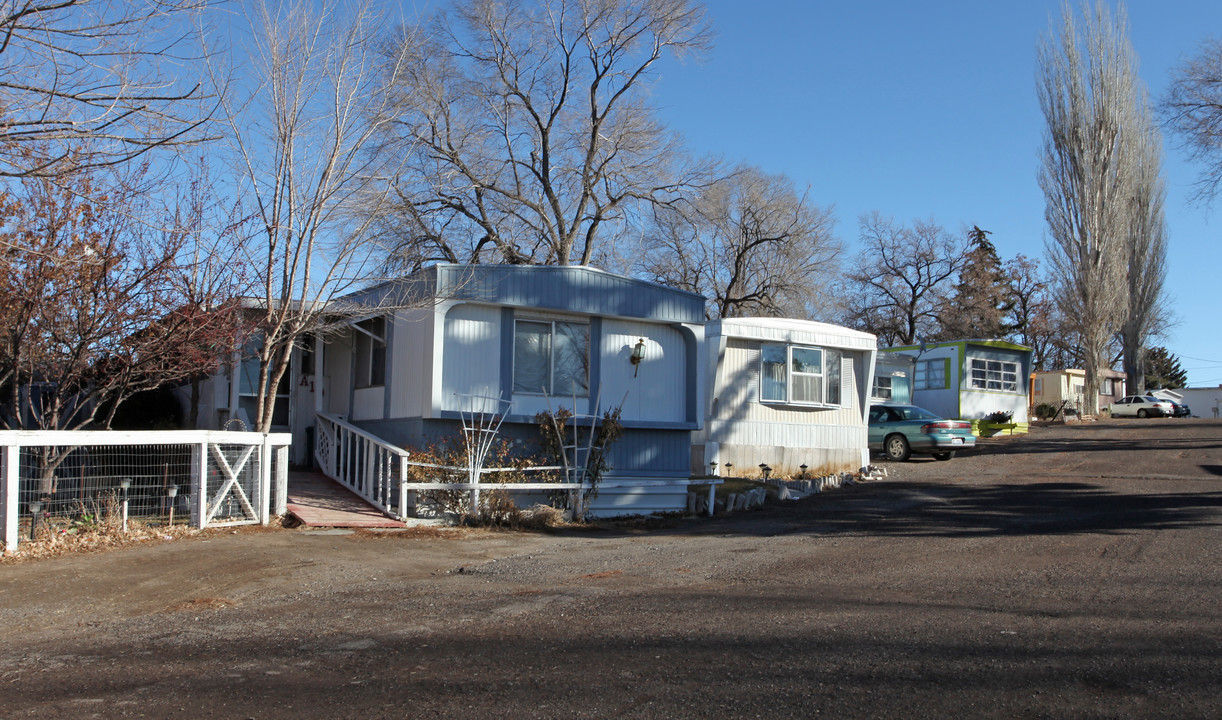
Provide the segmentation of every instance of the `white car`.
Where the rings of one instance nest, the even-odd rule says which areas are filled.
[[[1110,404],[1110,413],[1112,417],[1134,416],[1139,418],[1172,416],[1175,412],[1173,403],[1150,396],[1132,395]]]

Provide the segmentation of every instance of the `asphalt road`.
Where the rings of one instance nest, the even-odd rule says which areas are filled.
[[[1035,430],[1030,436],[991,442],[949,462],[884,463],[892,477],[737,516],[551,534],[466,532],[437,537],[408,533],[311,534],[297,531],[227,533],[101,554],[0,565],[0,718],[176,717],[207,718],[594,717],[598,718],[1021,717],[1218,717],[1222,710],[1222,421],[1192,419],[1115,421]]]

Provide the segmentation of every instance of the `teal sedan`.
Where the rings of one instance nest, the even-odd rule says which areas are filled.
[[[913,453],[928,454],[941,461],[950,460],[958,450],[974,447],[976,440],[969,422],[944,419],[922,408],[909,405],[877,405],[870,408],[868,431],[868,445],[870,450],[884,452],[889,459],[899,461],[907,460]]]

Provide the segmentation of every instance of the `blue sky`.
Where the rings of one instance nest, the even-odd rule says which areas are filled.
[[[856,251],[858,215],[876,210],[904,222],[931,217],[953,232],[974,224],[990,231],[1003,260],[1019,253],[1042,258],[1044,245],[1043,197],[1036,179],[1043,121],[1035,95],[1035,46],[1061,8],[1058,0],[1025,0],[1021,2],[806,2],[714,0],[706,4],[718,38],[703,62],[665,63],[652,92],[665,120],[685,136],[694,150],[756,165],[810,187],[814,202],[835,207],[838,234],[853,255]],[[1178,323],[1160,341],[1181,359],[1192,386],[1222,385],[1222,325],[1218,300],[1222,266],[1222,198],[1208,208],[1192,204],[1189,199],[1197,171],[1168,138],[1165,165],[1170,252],[1167,288]],[[1140,61],[1141,76],[1155,97],[1161,94],[1175,65],[1211,34],[1222,36],[1222,1],[1145,0],[1128,5],[1130,38]]]

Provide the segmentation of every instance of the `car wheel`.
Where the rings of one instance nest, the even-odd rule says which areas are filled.
[[[951,459],[955,456],[955,451],[947,451],[943,452],[936,452],[931,454],[936,460],[941,461],[947,461]]]
[[[888,437],[884,444],[886,454],[889,459],[897,461],[904,461],[908,459],[911,453],[909,445],[906,439],[903,435],[895,434]]]
[[[1145,418],[1148,416],[1148,412],[1144,409],[1139,409],[1137,412],[1137,417],[1140,418]]]

